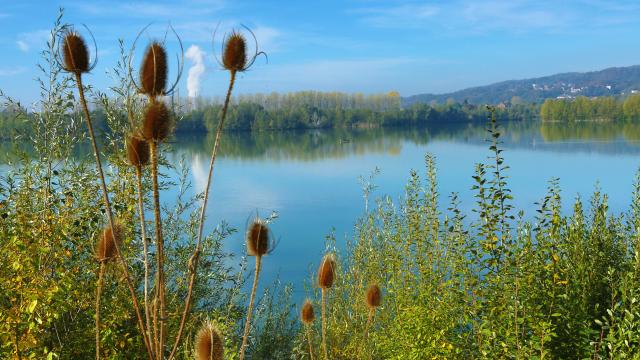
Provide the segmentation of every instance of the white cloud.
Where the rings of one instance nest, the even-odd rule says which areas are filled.
[[[188,48],[185,54],[185,58],[193,62],[193,65],[189,68],[187,80],[187,86],[188,96],[193,98],[198,96],[200,91],[200,84],[201,78],[205,71],[205,53],[197,45],[193,45]]]
[[[19,67],[4,68],[0,68],[0,76],[4,77],[5,76],[12,76],[20,74],[25,72],[26,68],[22,66],[17,66]]]
[[[266,26],[257,26],[252,30],[258,42],[259,50],[264,51],[268,53],[272,53],[278,51],[280,45],[277,40],[281,37],[282,33],[278,30],[274,28]]]
[[[17,36],[16,44],[19,49],[24,52],[28,52],[31,48],[42,49],[46,43],[49,39],[51,35],[49,30],[36,30],[36,31],[21,33]]]
[[[29,50],[29,46],[26,42],[22,40],[17,40],[16,43],[18,47],[21,51],[26,52]]]

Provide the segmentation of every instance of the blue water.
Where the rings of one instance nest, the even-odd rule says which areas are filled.
[[[377,188],[371,196],[389,195],[396,199],[401,197],[411,169],[425,175],[424,155],[431,152],[436,159],[441,206],[444,211],[448,205],[448,194],[458,191],[462,210],[473,220],[474,194],[470,191],[475,163],[485,161],[489,153],[485,130],[482,124],[435,125],[422,129],[328,130],[225,134],[217,163],[207,216],[206,232],[223,220],[240,231],[225,240],[225,250],[242,257],[245,252],[243,235],[247,219],[257,211],[264,216],[276,211],[279,217],[272,225],[273,233],[280,241],[273,253],[264,259],[261,287],[269,285],[279,276],[282,281],[294,283],[296,300],[304,297],[303,280],[308,279],[310,267],[315,269],[325,249],[325,236],[335,234],[339,248],[352,236],[354,223],[364,210],[363,192],[358,177],[366,177],[377,167],[382,172],[373,180]],[[543,198],[550,179],[558,176],[562,188],[563,204],[568,212],[578,194],[587,200],[597,185],[609,196],[610,210],[616,213],[628,210],[634,175],[640,164],[640,136],[627,126],[608,124],[544,125],[537,123],[504,123],[503,136],[504,159],[510,167],[507,173],[516,209],[525,211],[525,216],[532,219],[535,214],[536,202]],[[202,190],[206,179],[212,142],[212,136],[182,136],[174,139],[168,159],[174,163],[183,156],[190,171],[189,179],[194,185],[190,195]],[[161,193],[162,202],[170,205],[176,195],[176,189]]]
[[[449,193],[459,192],[462,208],[471,218],[473,205],[472,178],[475,163],[487,160],[489,153],[483,125],[456,124],[452,126],[434,126],[424,129],[392,129],[343,132],[334,130],[255,134],[230,134],[222,140],[237,146],[224,148],[216,169],[211,201],[207,212],[209,229],[224,219],[241,231],[226,240],[225,248],[235,254],[244,254],[243,232],[248,217],[257,210],[262,216],[276,211],[280,217],[272,224],[273,233],[280,241],[276,251],[264,260],[263,284],[269,284],[278,274],[283,281],[294,283],[297,296],[303,296],[302,283],[308,276],[309,267],[315,268],[325,249],[325,236],[335,234],[339,248],[352,236],[354,223],[364,210],[363,194],[359,176],[367,177],[377,166],[381,173],[373,179],[377,188],[371,197],[389,195],[396,199],[401,197],[411,169],[425,175],[424,155],[431,152],[436,158],[442,210],[447,208]],[[507,173],[516,209],[522,209],[530,220],[535,215],[536,203],[545,196],[549,179],[559,177],[565,209],[569,212],[577,195],[587,200],[597,185],[609,195],[610,209],[615,212],[628,210],[634,175],[640,164],[640,149],[638,141],[619,135],[585,135],[579,126],[564,126],[560,136],[551,136],[539,124],[505,124],[503,139],[504,157],[510,168]],[[202,188],[208,165],[210,148],[207,139],[202,139],[201,145],[189,150],[182,149],[180,139],[175,146],[175,156],[186,155],[190,162],[192,180],[196,188]],[[198,145],[197,138],[184,141]]]

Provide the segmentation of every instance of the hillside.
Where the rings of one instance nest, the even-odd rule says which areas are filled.
[[[640,91],[640,65],[625,67],[614,67],[598,71],[579,73],[575,72],[558,74],[549,76],[522,80],[510,80],[484,86],[469,88],[446,94],[421,94],[403,98],[404,105],[409,105],[415,103],[429,103],[433,101],[443,103],[450,99],[460,103],[466,101],[476,104],[496,104],[509,101],[515,96],[520,97],[523,101],[540,103],[548,98],[571,98],[579,96],[586,96],[590,97],[597,96],[625,95],[633,92]]]

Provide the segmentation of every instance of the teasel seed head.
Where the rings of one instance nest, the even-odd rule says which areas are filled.
[[[326,254],[323,258],[319,267],[318,272],[318,286],[322,289],[327,289],[332,287],[335,279],[336,265],[335,258],[333,254]]]
[[[143,126],[143,135],[146,140],[160,142],[167,138],[170,132],[171,126],[171,115],[169,110],[163,101],[152,101],[146,106],[145,115]]]
[[[149,143],[147,141],[136,136],[130,135],[126,143],[127,156],[129,163],[133,166],[140,168],[148,164],[149,163],[150,155]]]
[[[146,95],[152,97],[160,96],[164,95],[167,79],[167,73],[168,69],[167,64],[167,54],[163,44],[157,42],[152,42],[145,52],[140,73],[141,92]]]
[[[227,37],[225,44],[222,63],[223,63],[224,68],[230,71],[243,71],[246,69],[248,61],[246,52],[247,48],[246,41],[243,35],[234,31]]]
[[[218,330],[211,322],[207,321],[202,327],[197,334],[195,347],[196,351],[196,360],[222,360],[224,356],[223,340]]]
[[[366,292],[366,304],[369,309],[375,309],[381,305],[381,296],[382,298],[381,290],[377,284],[373,284],[368,287],[368,288]]]
[[[246,240],[247,254],[250,256],[262,256],[269,253],[271,246],[270,231],[264,220],[256,217],[248,227],[246,235]]]
[[[63,56],[63,66],[66,71],[79,74],[88,72],[90,67],[89,58],[89,51],[83,38],[77,33],[73,31],[68,31],[62,40],[63,42],[62,46]]]
[[[310,300],[306,299],[302,307],[301,312],[301,321],[305,324],[310,324],[315,320],[315,316],[313,306]]]
[[[105,228],[102,232],[101,236],[99,237],[96,251],[98,260],[101,262],[107,262],[115,258],[117,252],[116,247],[115,241],[118,241],[118,244],[121,243],[123,234],[124,233],[122,225],[116,221],[113,228],[109,226]]]

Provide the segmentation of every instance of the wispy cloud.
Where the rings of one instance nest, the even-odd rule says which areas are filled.
[[[223,6],[223,0],[191,0],[182,2],[154,1],[115,3],[108,2],[104,3],[78,2],[71,4],[72,7],[88,15],[109,16],[115,15],[126,18],[156,18],[166,19],[191,18],[209,14],[220,10]]]
[[[399,6],[379,7],[369,7],[357,9],[354,12],[362,15],[362,19],[364,22],[377,27],[395,27],[400,26],[404,27],[421,25],[430,20],[441,11],[440,7],[429,4],[404,4]]]
[[[398,69],[405,69],[409,67],[424,68],[429,65],[441,64],[447,62],[442,60],[423,58],[401,57],[391,58],[357,59],[328,59],[290,64],[272,64],[262,67],[245,80],[257,86],[266,85],[286,91],[295,91],[309,89],[324,91],[332,91],[336,90],[349,92],[356,91],[376,92],[393,90],[399,88],[402,82],[407,80],[398,76]]]
[[[0,76],[3,77],[8,76],[12,76],[24,73],[27,70],[26,67],[20,66],[16,66],[18,67],[6,67],[0,68]]]
[[[252,29],[257,40],[260,48],[260,50],[264,50],[270,53],[272,53],[280,50],[281,44],[279,41],[282,35],[281,31],[275,28],[267,26],[257,26]]]
[[[374,7],[361,7],[350,11],[358,15],[361,22],[375,27],[390,28],[421,28],[452,33],[485,33],[495,31],[529,32],[534,31],[556,32],[561,31],[573,31],[577,28],[587,29],[594,24],[612,24],[634,21],[628,13],[640,10],[640,5],[636,2],[613,2],[601,0],[569,0],[561,2],[549,0],[489,0],[485,1],[467,0],[453,0],[436,5],[419,3],[383,5]]]
[[[26,42],[22,40],[18,40],[17,42],[16,40],[16,44],[21,51],[26,52],[28,51],[30,47],[29,46]]]
[[[20,50],[24,52],[28,52],[32,48],[41,49],[51,35],[49,30],[37,30],[31,32],[21,33],[17,35],[16,45]]]
[[[495,30],[508,29],[517,31],[534,30],[553,30],[561,28],[573,22],[573,18],[572,14],[563,12],[561,7],[557,7],[553,10],[544,5],[544,2],[533,2],[525,0],[505,1],[496,0],[479,3],[469,1],[462,5],[462,16],[468,26],[477,30]]]

